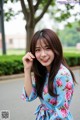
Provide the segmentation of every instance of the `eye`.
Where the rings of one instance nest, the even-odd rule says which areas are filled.
[[[35,49],[35,52],[40,51],[40,49]]]

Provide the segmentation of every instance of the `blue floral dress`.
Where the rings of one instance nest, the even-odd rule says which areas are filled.
[[[73,120],[72,116],[69,110],[70,103],[72,98],[74,87],[73,80],[71,75],[69,71],[65,66],[61,64],[60,68],[56,76],[55,75],[54,84],[54,88],[55,86],[54,92],[58,94],[57,99],[56,97],[52,97],[48,92],[48,80],[49,72],[46,76],[46,80],[44,86],[42,95],[43,99],[40,98],[41,103],[37,108],[35,112],[36,116],[36,120]],[[37,93],[35,88],[35,84],[34,83],[32,90],[32,91],[29,97],[27,95],[25,92],[25,91],[23,88],[22,99],[27,101],[31,101],[37,98]]]

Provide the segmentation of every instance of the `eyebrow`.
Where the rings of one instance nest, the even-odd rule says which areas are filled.
[[[46,46],[42,46],[45,47],[49,47],[49,45],[44,45]],[[38,45],[36,48],[40,48]]]

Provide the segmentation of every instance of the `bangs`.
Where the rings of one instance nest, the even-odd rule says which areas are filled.
[[[50,47],[48,40],[43,37],[41,38],[39,38],[36,43],[37,44],[38,40],[40,43],[41,47],[44,45],[42,45],[44,42],[45,46],[49,46]],[[43,43],[42,44],[42,42],[43,42]],[[35,46],[36,46],[36,45],[35,45]]]

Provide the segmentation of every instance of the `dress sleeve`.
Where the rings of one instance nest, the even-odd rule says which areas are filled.
[[[37,97],[37,92],[35,86],[35,84],[32,84],[32,90],[30,96],[29,94],[29,98],[27,95],[24,88],[23,89],[21,97],[21,99],[25,100],[29,102],[35,100]]]
[[[73,87],[74,89],[73,85],[74,87],[73,81],[71,76],[67,76],[65,75],[63,76],[62,76],[56,79],[55,83],[56,87],[56,91],[58,96],[57,95],[57,100],[54,113],[52,116],[52,119],[57,120],[57,119],[62,120],[67,120],[65,119],[69,117],[70,119],[71,120],[72,120],[72,117],[69,111],[69,106],[73,93]]]

